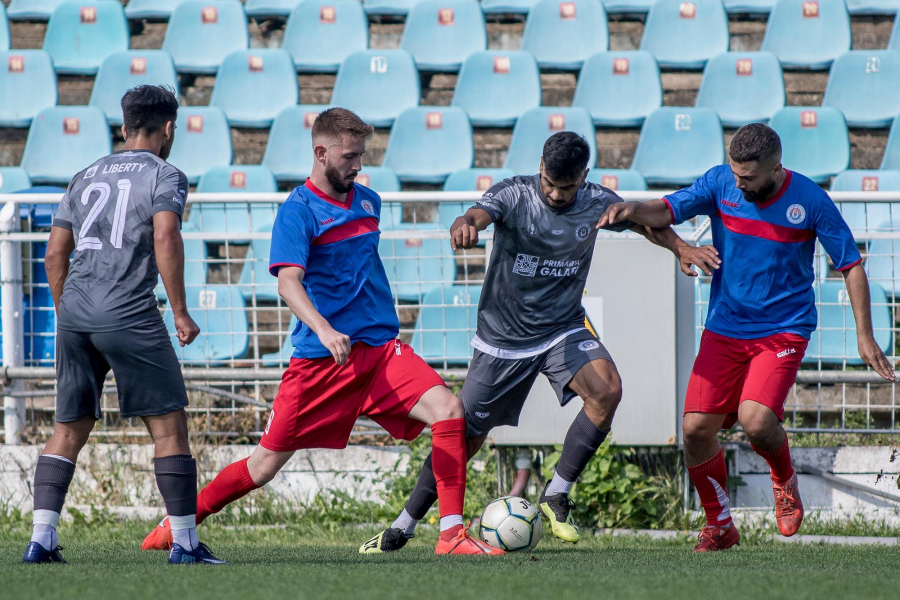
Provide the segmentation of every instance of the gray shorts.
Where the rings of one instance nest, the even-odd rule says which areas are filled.
[[[601,359],[613,362],[610,354],[591,332],[585,330],[570,335],[547,351],[532,357],[520,359],[501,359],[475,349],[460,396],[464,407],[468,437],[482,436],[495,427],[505,425],[516,426],[526,399],[539,373],[546,375],[557,396],[562,407],[577,395],[568,386],[579,370],[589,362]]]
[[[56,421],[61,422],[72,422],[88,417],[101,418],[100,398],[106,376],[112,368],[117,385],[120,415],[124,418],[162,415],[188,406],[188,399],[179,363],[165,326],[160,319],[123,330],[108,332],[76,332],[58,329],[56,345],[57,395]]]

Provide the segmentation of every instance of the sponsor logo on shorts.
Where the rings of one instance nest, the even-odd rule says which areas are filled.
[[[513,273],[529,277],[533,277],[535,276],[539,261],[539,257],[519,253],[517,256],[512,271]]]
[[[475,415],[480,419],[485,419],[489,417],[491,413],[487,412],[476,412]]]
[[[364,211],[371,215],[375,215],[375,210],[373,204],[368,200],[361,200],[361,206]]]
[[[788,207],[786,215],[789,222],[796,225],[801,223],[805,220],[806,216],[806,212],[803,206],[799,204],[793,204]]]
[[[599,342],[594,340],[587,340],[582,342],[578,344],[578,349],[585,352],[592,350],[598,349],[600,346]]]
[[[782,358],[796,353],[796,349],[792,348],[789,348],[782,351],[777,354],[777,358]]]
[[[578,241],[581,242],[587,239],[590,234],[590,226],[587,224],[581,224],[575,231],[575,236]]]

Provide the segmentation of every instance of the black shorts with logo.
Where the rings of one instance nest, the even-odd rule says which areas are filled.
[[[188,399],[180,366],[169,336],[162,319],[155,320],[123,330],[107,332],[77,332],[58,329],[56,346],[57,400],[56,421],[70,422],[89,417],[101,419],[100,399],[106,376],[111,369],[116,380],[121,418],[162,415],[188,406]]]

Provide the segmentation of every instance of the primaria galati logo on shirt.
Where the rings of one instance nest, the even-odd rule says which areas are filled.
[[[546,259],[541,265],[539,273],[543,276],[558,277],[565,277],[575,275],[580,267],[580,260],[560,261]]]

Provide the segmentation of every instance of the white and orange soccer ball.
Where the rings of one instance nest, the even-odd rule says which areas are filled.
[[[509,552],[531,550],[536,547],[541,537],[542,531],[541,518],[536,506],[530,502],[520,497],[506,496],[493,501],[485,509],[481,517],[480,532],[481,540],[494,547]]]

